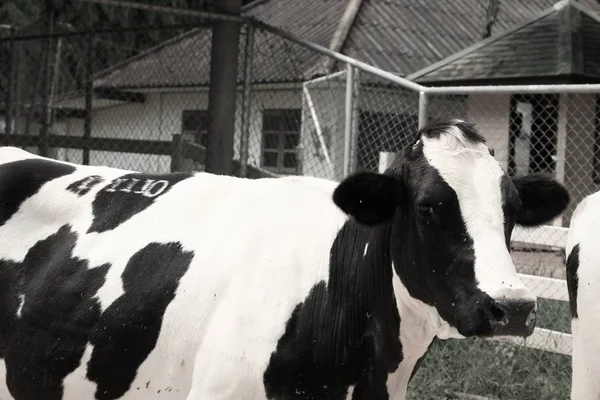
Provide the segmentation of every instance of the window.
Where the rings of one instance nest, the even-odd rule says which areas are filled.
[[[261,166],[266,169],[276,173],[285,174],[300,174],[301,172],[298,147],[300,143],[301,113],[301,109],[272,109],[263,111],[263,126],[262,143]]]
[[[182,115],[182,129],[181,133],[183,139],[192,140],[197,143],[206,148],[208,139],[208,110],[183,110]]]

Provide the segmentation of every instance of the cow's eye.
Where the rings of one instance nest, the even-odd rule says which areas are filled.
[[[428,205],[418,205],[417,208],[418,213],[423,216],[428,217],[430,217],[434,215],[434,208]]]

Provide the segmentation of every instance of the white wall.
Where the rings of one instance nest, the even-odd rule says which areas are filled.
[[[508,169],[508,144],[509,122],[510,94],[472,94],[468,96],[468,109],[467,120],[476,124],[478,129],[488,142],[488,146],[494,149],[495,153],[495,157],[500,163],[504,169]]]
[[[567,112],[565,150],[565,173],[564,182],[571,195],[571,201],[567,210],[564,214],[564,224],[569,225],[571,215],[578,203],[586,196],[600,189],[600,185],[596,184],[592,179],[594,151],[595,113],[595,94],[568,94],[564,96],[567,101]]]
[[[302,108],[302,174],[340,180],[343,168],[345,88],[341,85],[320,88],[312,86],[309,91],[318,123],[328,145],[328,156],[333,166],[332,170],[324,155],[325,151],[318,141],[313,116],[301,89],[254,90],[251,102],[249,149],[249,164],[260,165],[262,132],[262,110],[272,108]],[[145,103],[135,103],[98,109],[93,112],[92,136],[105,137],[170,141],[173,134],[181,132],[181,117],[183,109],[208,109],[208,95],[207,91],[181,93],[147,93]],[[430,98],[428,116],[447,115],[465,119],[476,124],[495,152],[496,157],[506,169],[508,156],[509,94],[472,94],[464,102],[451,97],[437,96]],[[404,90],[378,89],[364,89],[359,92],[360,106],[362,110],[412,115],[418,115],[418,94]],[[94,165],[108,165],[120,168],[152,172],[168,172],[170,168],[170,156],[91,151],[90,162]],[[77,136],[83,133],[83,120],[74,119],[55,123],[54,133]],[[235,129],[235,157],[239,158],[239,144],[241,132],[241,92],[237,100]],[[60,149],[55,157],[81,163],[81,150]],[[567,144],[562,134],[563,140],[559,150],[563,151]]]
[[[147,94],[145,103],[133,103],[94,110],[92,120],[92,136],[107,138],[160,140],[171,141],[173,135],[181,132],[181,122],[182,111],[186,109],[206,110],[208,106],[208,91],[183,93],[155,93]],[[256,91],[252,95],[249,146],[249,163],[259,166],[262,131],[262,110],[266,108],[302,108],[300,90],[273,90],[268,92]],[[120,168],[150,172],[162,173],[170,170],[170,156],[150,155],[143,154],[90,151],[90,165],[106,165]],[[73,119],[55,125],[55,133],[79,136],[83,134],[83,120]],[[239,158],[239,145],[241,133],[241,94],[238,94],[235,119],[235,157]],[[60,149],[57,157],[61,159],[67,158],[75,162],[81,162],[81,150]]]
[[[302,118],[302,138],[303,174],[313,176],[336,180],[340,180],[343,174],[344,156],[345,108],[345,88],[340,84],[331,83],[325,87],[310,85],[303,91],[302,102],[303,113]]]

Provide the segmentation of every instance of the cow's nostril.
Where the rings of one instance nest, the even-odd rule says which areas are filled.
[[[503,335],[522,336],[526,337],[532,334],[535,326],[536,316],[536,302],[527,300],[514,300],[500,299],[498,300],[492,300],[487,309],[486,312],[494,331],[494,335]]]
[[[500,306],[495,302],[491,303],[490,311],[493,318],[496,322],[505,323],[507,320],[506,311]]]

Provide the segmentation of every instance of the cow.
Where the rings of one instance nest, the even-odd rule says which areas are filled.
[[[582,199],[577,205],[572,215],[566,241],[566,277],[571,317],[572,339],[572,376],[571,399],[582,400],[600,399],[600,384],[598,380],[600,372],[600,366],[596,357],[600,348],[600,340],[598,336],[598,330],[600,326],[600,302],[598,302],[598,293],[600,293],[600,252],[596,247],[596,241],[600,236],[600,192],[596,192]]]
[[[384,173],[357,171],[339,182],[304,176],[250,179],[199,172],[154,174],[97,166],[86,166],[45,158],[11,147],[0,148],[0,373],[4,378],[0,387],[1,400],[162,399],[210,400],[257,399],[404,399],[408,382],[434,339],[530,335],[535,328],[537,300],[520,279],[510,258],[509,243],[514,225],[538,226],[560,215],[569,202],[569,194],[561,184],[542,174],[508,178],[474,125],[460,120],[441,118],[418,130],[412,143]]]

